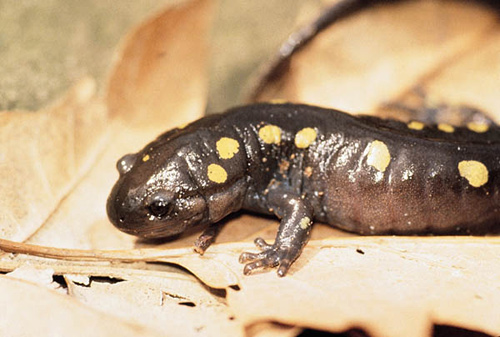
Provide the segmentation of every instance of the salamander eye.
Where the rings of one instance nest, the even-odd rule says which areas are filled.
[[[156,217],[161,218],[169,214],[170,214],[174,207],[174,205],[170,200],[158,195],[154,197],[148,207],[151,214],[155,216]]]
[[[118,172],[119,170],[120,175],[124,175],[125,173],[129,172],[135,163],[136,159],[136,155],[134,154],[128,154],[123,156],[123,157],[119,159],[116,165]]]

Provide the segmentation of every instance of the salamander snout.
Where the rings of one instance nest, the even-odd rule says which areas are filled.
[[[113,188],[108,198],[106,206],[108,217],[112,224],[120,230],[130,234],[144,236],[140,234],[146,226],[147,228],[146,209],[141,205],[143,204],[139,197],[131,195],[125,191],[122,181],[119,180]]]
[[[106,206],[108,217],[112,224],[120,230],[129,234],[145,238],[159,238],[172,236],[181,233],[187,228],[201,223],[207,216],[207,206],[205,198],[194,191],[185,191],[178,188],[178,184],[183,181],[182,174],[170,171],[160,173],[156,172],[153,177],[139,174],[138,171],[123,173],[113,188],[108,198]],[[162,177],[171,175],[177,179],[173,182],[159,181],[155,177]]]

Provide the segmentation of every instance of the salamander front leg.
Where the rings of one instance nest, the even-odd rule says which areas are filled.
[[[275,212],[281,219],[280,226],[274,244],[268,244],[261,238],[256,238],[255,243],[262,251],[259,253],[254,253],[246,252],[242,253],[239,259],[240,263],[246,263],[243,274],[247,275],[256,269],[278,267],[277,274],[281,277],[285,276],[292,263],[296,260],[301,253],[310,236],[313,215],[311,206],[304,200],[299,197],[294,197],[286,200],[282,200],[283,205],[276,208]]]
[[[202,234],[197,238],[194,244],[194,250],[201,255],[203,255],[206,250],[215,240],[221,228],[220,224],[212,224],[204,230]]]

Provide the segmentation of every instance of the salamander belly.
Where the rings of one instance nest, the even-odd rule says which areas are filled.
[[[323,210],[329,223],[346,230],[362,234],[469,233],[488,231],[495,226],[500,228],[500,163],[498,146],[462,146],[410,139],[406,142],[391,140],[364,139],[351,142],[329,158],[323,203]],[[349,153],[347,160],[344,153]]]

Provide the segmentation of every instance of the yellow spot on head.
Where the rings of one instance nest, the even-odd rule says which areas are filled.
[[[278,127],[274,125],[267,125],[259,129],[259,136],[264,143],[269,144],[279,144],[281,140],[281,129]]]
[[[409,129],[418,130],[422,130],[424,128],[425,124],[421,122],[417,121],[411,121],[411,122],[407,124],[407,126]]]
[[[221,137],[216,143],[216,148],[220,158],[223,159],[229,159],[233,157],[239,150],[239,143],[234,139],[226,137]]]
[[[489,130],[489,125],[485,123],[471,122],[467,124],[467,127],[468,129],[477,133],[483,133]]]
[[[295,143],[296,147],[301,148],[306,148],[310,146],[315,140],[317,136],[317,133],[315,129],[308,127],[306,127],[296,133],[295,138]]]
[[[441,131],[448,133],[452,133],[456,130],[455,129],[452,125],[444,123],[441,123],[437,125],[437,128]]]
[[[488,179],[488,170],[486,166],[482,163],[474,160],[468,161],[461,161],[458,165],[459,172],[461,177],[463,177],[468,180],[469,184],[474,187],[479,187],[487,183]]]
[[[373,167],[379,171],[384,172],[389,164],[391,159],[390,153],[386,144],[378,140],[374,140],[376,141],[371,142],[368,147],[367,164]]]
[[[149,154],[147,154],[143,156],[142,159],[143,162],[147,162],[150,158]]]
[[[216,183],[224,183],[227,179],[227,173],[224,168],[217,164],[210,164],[207,168],[207,175],[210,180]]]
[[[300,224],[300,228],[303,229],[307,229],[311,224],[311,219],[309,217],[305,217],[301,219]]]

